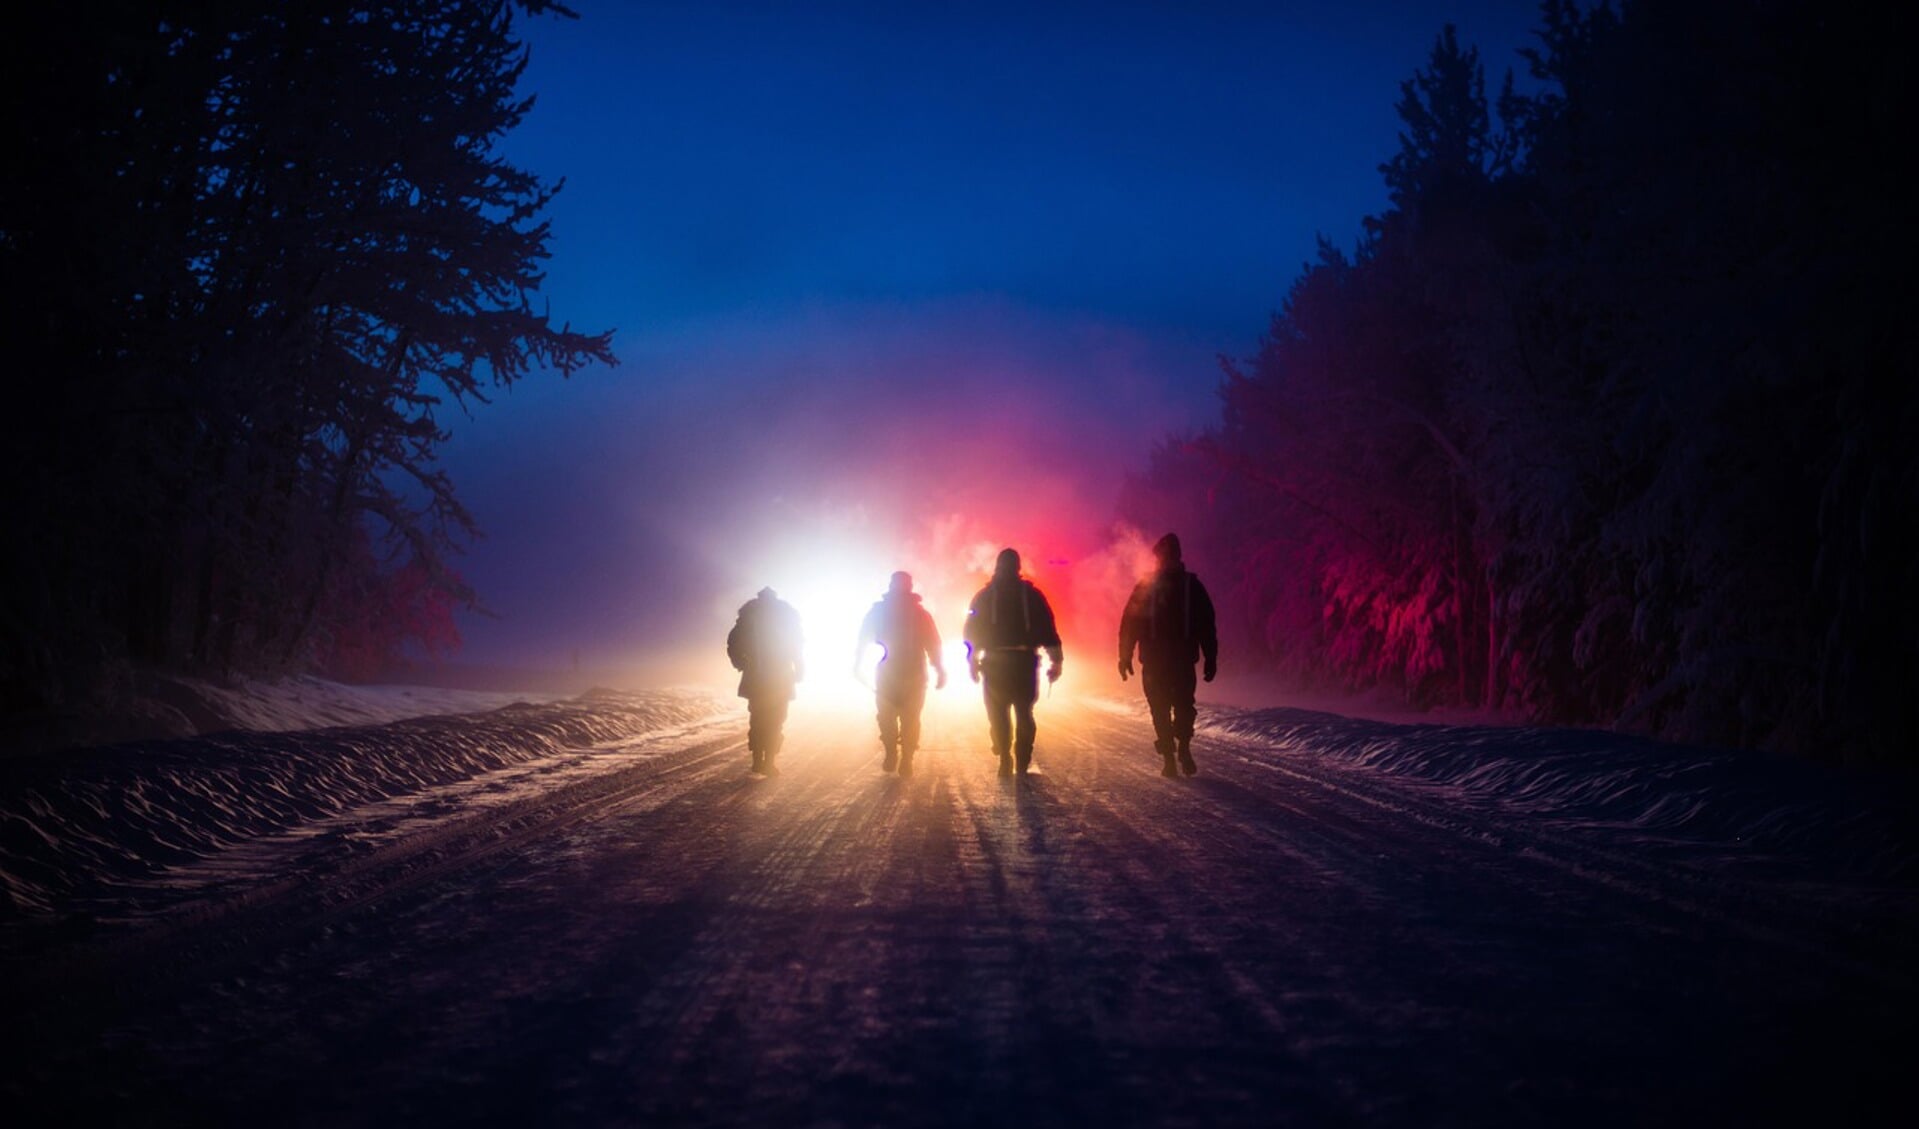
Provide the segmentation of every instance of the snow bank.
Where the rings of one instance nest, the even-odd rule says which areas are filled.
[[[1915,849],[1919,797],[1911,780],[1846,775],[1825,766],[1758,752],[1673,745],[1601,731],[1511,727],[1396,724],[1283,708],[1260,710],[1215,710],[1209,728],[1256,739],[1281,751],[1303,748],[1335,762],[1457,788],[1471,796],[1559,823],[1627,830],[1644,844],[1710,844],[1744,853],[1792,856],[1867,879],[1919,880],[1919,849]]]
[[[543,702],[559,700],[566,694],[494,691],[399,685],[355,686],[304,675],[269,681],[241,678],[226,684],[161,671],[126,669],[97,687],[94,697],[53,708],[14,713],[0,720],[0,758],[93,746],[186,737],[234,730],[281,731],[344,725],[377,724],[413,717],[479,712],[522,701]]]
[[[482,713],[416,718],[385,724],[273,732],[233,732],[0,759],[0,919],[51,912],[76,892],[205,856],[224,846],[405,792],[445,784],[571,748],[587,747],[713,715],[727,705],[722,699],[695,691],[619,692],[600,690],[566,701],[518,702]],[[291,716],[270,702],[257,712],[262,719]]]
[[[497,709],[518,703],[541,703],[561,700],[565,695],[496,692],[400,685],[349,685],[312,677],[295,677],[271,682],[243,681],[231,687],[202,683],[191,684],[225,722],[220,728],[273,732],[347,725],[382,724],[409,718],[468,713]]]

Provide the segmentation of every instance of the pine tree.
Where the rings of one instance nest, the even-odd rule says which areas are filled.
[[[37,680],[108,657],[225,669],[300,664],[330,630],[329,594],[346,590],[342,569],[376,570],[359,582],[438,586],[434,598],[469,598],[447,560],[473,523],[434,459],[447,409],[468,410],[529,373],[610,361],[610,334],[576,332],[534,306],[550,231],[539,217],[557,189],[492,152],[532,106],[516,89],[527,62],[515,21],[564,9],[541,0],[254,4],[228,0],[41,12],[10,63],[15,90],[52,94],[8,115],[5,142],[28,158],[0,197],[0,252],[11,311],[36,310],[12,334],[46,366],[33,411],[15,417],[7,437],[10,522],[22,532],[6,566],[21,608],[1,627],[8,681]],[[355,551],[361,533],[385,550]]]

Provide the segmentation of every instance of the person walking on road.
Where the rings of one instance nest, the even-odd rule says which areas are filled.
[[[1062,671],[1063,651],[1053,611],[1042,591],[1020,575],[1021,559],[1015,549],[1005,548],[998,555],[992,580],[972,599],[963,631],[971,680],[982,683],[993,747],[998,757],[1001,777],[1028,774],[1036,736],[1034,709],[1038,696],[1038,652],[1043,649],[1050,661],[1046,673],[1049,683],[1057,681]]]
[[[1162,776],[1195,775],[1198,770],[1190,749],[1196,720],[1195,662],[1203,659],[1205,681],[1212,682],[1217,672],[1218,647],[1215,608],[1205,587],[1194,574],[1184,568],[1179,537],[1169,532],[1152,547],[1158,569],[1137,584],[1123,612],[1119,632],[1119,673],[1123,681],[1134,673],[1133,656],[1137,646],[1142,681],[1156,736],[1155,748],[1163,757]]]
[[[875,690],[879,735],[885,752],[881,770],[909,777],[919,742],[922,712],[927,691],[929,662],[936,676],[935,689],[943,688],[946,682],[939,631],[913,587],[912,577],[906,571],[893,572],[886,595],[872,606],[862,622],[855,659],[855,673],[867,648],[876,643],[884,649],[875,674]]]
[[[783,739],[783,727],[799,681],[803,679],[802,634],[798,612],[767,587],[742,606],[727,639],[727,653],[733,667],[743,673],[737,694],[747,700],[749,712],[748,745],[752,755],[751,772],[769,776],[778,775],[776,761]]]

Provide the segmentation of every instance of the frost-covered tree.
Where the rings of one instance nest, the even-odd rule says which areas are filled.
[[[1434,44],[1426,67],[1401,84],[1401,95],[1394,107],[1402,123],[1397,153],[1381,168],[1393,208],[1401,213],[1443,198],[1457,190],[1471,191],[1508,168],[1513,144],[1509,133],[1495,134],[1485,92],[1484,72],[1476,48],[1459,45],[1456,28],[1447,24]]]
[[[1480,701],[1493,691],[1486,622],[1490,607],[1481,519],[1479,459],[1466,445],[1450,399],[1461,357],[1445,315],[1459,288],[1452,245],[1477,239],[1471,217],[1484,207],[1499,146],[1492,136],[1476,54],[1460,48],[1450,29],[1436,42],[1430,66],[1403,87],[1401,152],[1382,169],[1404,206],[1370,222],[1368,238],[1351,258],[1328,243],[1293,288],[1251,362],[1229,368],[1222,425],[1200,443],[1270,518],[1241,528],[1271,528],[1269,538],[1243,551],[1241,591],[1254,596],[1248,608],[1289,669],[1352,683],[1398,685],[1417,701]]]

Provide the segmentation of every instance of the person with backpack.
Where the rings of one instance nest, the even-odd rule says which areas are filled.
[[[1163,777],[1194,776],[1198,770],[1190,749],[1197,715],[1195,663],[1203,659],[1203,678],[1210,683],[1216,677],[1218,652],[1215,608],[1202,582],[1184,567],[1179,539],[1169,532],[1152,547],[1158,568],[1137,584],[1122,614],[1119,631],[1119,672],[1122,682],[1134,673],[1133,656],[1137,647],[1142,681],[1156,736],[1155,749],[1163,756]]]
[[[884,651],[875,671],[877,722],[884,755],[882,770],[909,777],[919,741],[922,713],[927,690],[929,662],[936,676],[936,690],[946,684],[939,632],[906,571],[893,572],[886,595],[869,610],[861,625],[855,659],[856,676],[861,656],[876,642]]]
[[[803,679],[802,634],[798,612],[768,587],[742,606],[727,639],[727,653],[733,667],[742,674],[737,695],[747,699],[749,714],[748,746],[752,756],[751,772],[768,776],[778,775],[776,759],[783,742],[783,727],[799,681]]]
[[[1038,697],[1038,654],[1042,649],[1050,660],[1046,673],[1049,683],[1057,681],[1062,671],[1063,651],[1053,611],[1041,590],[1020,575],[1021,558],[1013,548],[1004,548],[997,557],[993,579],[972,599],[963,631],[971,680],[982,685],[993,747],[999,759],[999,776],[1028,775],[1036,736],[1034,710]]]

